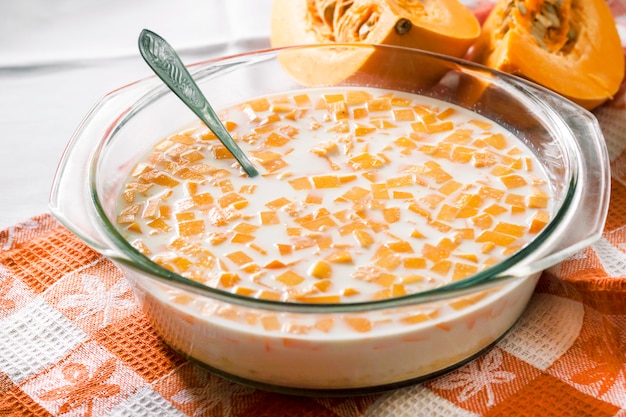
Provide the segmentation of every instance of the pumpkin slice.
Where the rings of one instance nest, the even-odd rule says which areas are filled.
[[[480,24],[472,12],[457,0],[273,0],[270,41],[273,47],[281,47],[295,45],[352,43],[363,44],[386,44],[425,50],[462,58],[480,34]],[[295,53],[281,60],[285,66],[298,65],[298,79],[308,85],[333,84],[345,79],[363,67],[372,67],[365,72],[374,73],[373,69],[387,64],[373,51],[358,50],[347,48],[325,57],[327,53],[322,51],[319,55],[309,51],[306,60],[308,68],[297,63],[301,56]]]
[[[604,0],[499,0],[484,23],[483,32],[469,53],[469,58],[490,67],[523,77],[552,90],[588,109],[593,109],[610,98],[617,92],[624,77],[624,56],[619,36],[611,11]]]

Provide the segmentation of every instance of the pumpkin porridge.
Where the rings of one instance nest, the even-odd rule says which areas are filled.
[[[234,138],[255,163],[261,175],[252,179],[244,175],[232,157],[203,124],[163,138],[130,173],[120,195],[117,225],[124,237],[139,251],[165,268],[202,284],[246,297],[302,304],[327,304],[367,302],[405,296],[464,279],[503,261],[533,239],[549,221],[552,209],[548,181],[531,151],[509,131],[477,114],[424,96],[374,89],[333,87],[258,98],[223,110],[221,116]],[[172,346],[221,372],[271,384],[312,388],[359,387],[393,383],[438,371],[480,351],[512,325],[528,301],[536,282],[531,279],[444,301],[387,311],[307,316],[250,309],[198,299],[182,291],[152,283],[144,302],[154,317],[167,317],[171,325],[157,329]],[[498,325],[477,337],[471,329],[495,317]],[[377,350],[394,350],[375,363],[362,359]]]

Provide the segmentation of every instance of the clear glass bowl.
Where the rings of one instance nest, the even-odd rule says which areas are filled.
[[[74,134],[60,163],[51,194],[50,206],[54,215],[85,242],[120,266],[132,285],[137,298],[159,334],[171,347],[226,377],[261,388],[292,393],[338,395],[379,391],[421,381],[458,367],[490,347],[510,329],[526,307],[541,271],[565,259],[600,237],[608,209],[610,178],[608,157],[601,131],[593,115],[559,96],[527,82],[462,60],[399,47],[345,44],[306,46],[256,52],[201,62],[189,68],[217,110],[254,97],[330,84],[374,87],[406,91],[450,102],[485,116],[509,129],[532,149],[548,174],[555,209],[550,223],[528,245],[496,265],[469,278],[417,294],[371,302],[315,305],[253,299],[210,288],[164,269],[137,251],[119,234],[113,223],[120,188],[128,173],[156,141],[193,123],[196,117],[154,76],[112,91],[93,107]],[[326,320],[340,320],[365,318],[378,324],[366,333],[347,331],[339,333],[310,332],[298,335],[293,329]]]

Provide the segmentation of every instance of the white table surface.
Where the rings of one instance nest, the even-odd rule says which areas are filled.
[[[33,216],[49,212],[47,204],[53,176],[65,146],[84,116],[97,101],[111,90],[152,74],[137,52],[137,38],[142,28],[151,29],[164,37],[178,50],[187,64],[213,57],[268,47],[270,0],[106,0],[21,0],[12,2],[0,0],[0,231]]]

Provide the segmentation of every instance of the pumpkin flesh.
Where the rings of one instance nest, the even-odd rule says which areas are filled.
[[[610,98],[617,92],[624,77],[624,57],[620,39],[611,13],[604,0],[499,0],[483,25],[483,32],[469,54],[470,59],[496,69],[526,78],[554,91],[588,109],[593,109]]]

